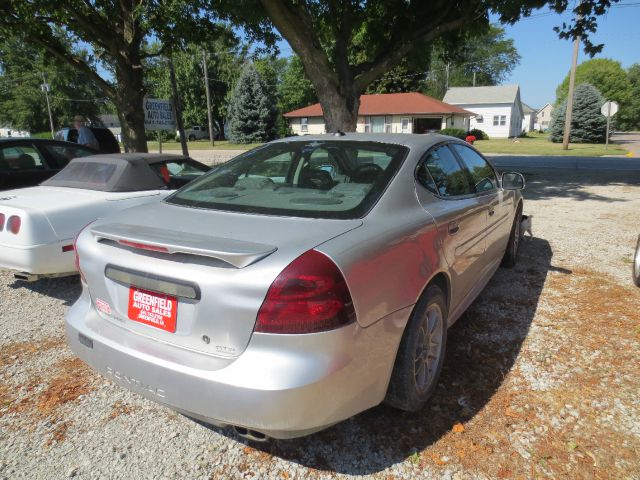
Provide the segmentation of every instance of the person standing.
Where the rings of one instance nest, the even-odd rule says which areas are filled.
[[[80,115],[76,115],[74,118],[74,126],[78,132],[77,143],[97,150],[99,149],[99,145],[97,140],[91,129],[86,126],[84,117]]]

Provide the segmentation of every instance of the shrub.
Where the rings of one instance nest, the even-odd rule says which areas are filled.
[[[489,136],[483,131],[479,129],[476,128],[474,129],[469,130],[468,135],[475,136],[477,140],[489,140]]]
[[[585,83],[577,86],[575,90],[573,112],[571,126],[570,142],[575,143],[604,143],[606,134],[606,118],[601,114],[600,109],[605,100],[597,89],[591,85]],[[549,129],[549,139],[553,142],[562,142],[563,138],[566,109],[566,99],[562,104],[553,110],[551,123]]]
[[[455,137],[463,140],[467,137],[467,133],[464,129],[452,128],[444,128],[446,129],[442,129],[439,133],[442,135],[445,135]]]

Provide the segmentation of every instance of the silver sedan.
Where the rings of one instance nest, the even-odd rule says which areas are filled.
[[[78,356],[120,385],[201,421],[232,428],[251,439],[292,438],[320,430],[383,402],[410,412],[422,408],[436,387],[444,358],[448,330],[485,286],[500,264],[513,266],[518,254],[524,178],[518,173],[499,174],[483,156],[465,142],[439,135],[339,134],[281,139],[246,153],[204,175],[162,201],[126,210],[89,224],[77,237],[76,252],[84,290],[66,317],[67,342]]]

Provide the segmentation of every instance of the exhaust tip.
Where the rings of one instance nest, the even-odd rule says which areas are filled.
[[[233,426],[234,430],[238,435],[253,441],[260,442],[264,442],[268,441],[269,437],[263,433],[243,427],[237,426]]]

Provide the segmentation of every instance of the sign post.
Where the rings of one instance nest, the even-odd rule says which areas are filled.
[[[175,131],[176,125],[174,110],[170,100],[145,98],[144,102],[145,120],[145,129],[158,131],[159,152],[162,153],[162,131]]]
[[[618,103],[614,101],[606,101],[601,108],[601,113],[607,118],[606,133],[606,138],[605,149],[608,149],[610,129],[610,121],[611,117],[617,113],[619,109]]]

